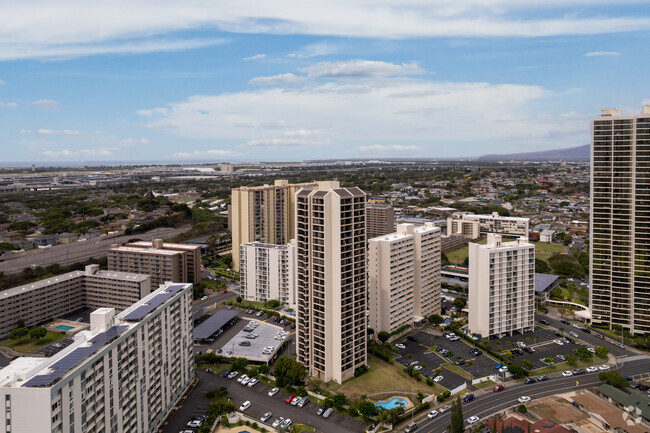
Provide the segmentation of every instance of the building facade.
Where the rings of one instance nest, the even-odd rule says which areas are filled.
[[[366,230],[368,238],[372,238],[393,233],[395,229],[394,207],[390,204],[374,203],[366,203]]]
[[[159,238],[152,241],[143,241],[127,243],[122,246],[114,245],[108,249],[108,269],[117,271],[138,273],[150,275],[152,284],[154,288],[166,282],[173,282],[198,284],[201,280],[201,245],[194,245],[165,243]]]
[[[261,302],[275,299],[286,305],[296,306],[296,243],[293,239],[286,245],[265,244],[258,242],[245,243],[240,246],[240,275],[241,295],[244,299]]]
[[[479,334],[485,338],[498,334],[511,334],[516,330],[521,332],[526,328],[534,329],[535,297],[535,247],[524,237],[511,242],[502,242],[502,235],[488,234],[487,244],[469,243],[469,331],[474,334]]]
[[[169,284],[153,292],[118,315],[110,308],[101,308],[91,313],[91,330],[78,332],[73,343],[50,358],[20,357],[0,371],[0,399],[3,403],[3,409],[0,413],[0,428],[9,433],[61,433],[65,432],[92,433],[106,432],[117,433],[153,433],[157,430],[194,379],[193,347],[191,310],[192,284]]]
[[[452,215],[447,221],[447,235],[456,234],[462,234],[465,238],[474,239],[492,233],[517,237],[522,236],[527,237],[529,232],[529,218],[499,216],[498,212],[494,212],[490,215],[477,215],[469,213],[457,212]]]
[[[433,314],[440,314],[440,264],[440,229],[429,222],[417,228],[414,224],[399,224],[395,233],[373,238],[368,241],[368,248],[369,325],[377,333],[383,331],[392,332],[404,325],[412,325],[415,321]]]
[[[636,335],[648,335],[650,331],[650,106],[645,105],[641,114],[632,116],[621,116],[620,110],[603,110],[602,115],[592,121],[591,169],[591,193],[590,298],[592,323],[609,327],[620,326]]]
[[[59,317],[76,310],[86,307],[94,308],[109,307],[122,311],[150,293],[151,287],[150,279],[148,275],[109,271],[100,271],[98,265],[88,265],[84,271],[75,271],[13,288],[0,292],[0,336],[5,336],[17,327],[18,320],[23,320],[28,328],[49,319]]]
[[[230,211],[232,239],[233,270],[240,271],[239,257],[241,244],[258,241],[269,244],[286,244],[295,237],[295,193],[301,188],[314,187],[315,183],[291,184],[286,180],[275,180],[274,185],[254,186],[244,186],[232,189],[232,197]]]
[[[367,306],[365,193],[356,187],[342,188],[338,181],[319,182],[316,189],[302,188],[296,196],[297,303],[297,360],[307,367],[308,374],[325,381],[333,380],[340,383],[353,376],[356,369],[367,364],[366,346],[367,324],[366,314]]]

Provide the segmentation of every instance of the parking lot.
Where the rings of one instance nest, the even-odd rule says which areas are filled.
[[[339,432],[346,433],[361,432],[366,425],[357,420],[336,412],[326,419],[316,414],[318,406],[311,402],[302,408],[285,403],[288,393],[281,391],[272,397],[268,397],[268,391],[272,388],[260,382],[252,388],[240,385],[235,379],[227,379],[218,374],[199,372],[200,379],[199,383],[164,430],[165,433],[176,433],[184,430],[187,422],[193,415],[206,415],[210,400],[204,396],[208,390],[217,390],[221,386],[226,386],[229,391],[229,398],[238,410],[244,401],[251,401],[251,406],[243,412],[248,416],[257,420],[258,424],[270,426],[277,417],[290,418],[294,424],[305,424],[313,427],[319,432]],[[259,419],[265,412],[272,412],[272,417],[264,423]]]
[[[555,363],[564,362],[557,355],[561,355],[565,357],[581,347],[586,347],[582,342],[574,338],[575,344],[568,344],[563,342],[563,344],[559,345],[551,341],[546,343],[534,346],[535,352],[531,354],[521,351],[522,355],[515,355],[515,362],[520,363],[523,358],[534,363],[535,369],[547,366],[542,360],[547,357],[554,358]]]

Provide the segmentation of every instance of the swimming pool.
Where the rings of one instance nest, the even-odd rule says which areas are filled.
[[[395,408],[399,406],[405,407],[408,406],[408,402],[406,399],[398,397],[394,397],[387,401],[375,403],[376,407],[385,409],[389,410]]]
[[[72,326],[62,325],[60,325],[54,328],[54,329],[62,331],[69,331],[75,328]]]

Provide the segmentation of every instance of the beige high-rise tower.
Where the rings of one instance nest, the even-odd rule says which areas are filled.
[[[275,180],[274,185],[254,186],[244,186],[232,189],[231,213],[232,229],[232,249],[233,269],[239,272],[240,264],[240,245],[242,244],[256,241],[269,244],[286,244],[295,237],[295,192],[304,187],[314,187],[315,183],[291,184],[286,180]]]
[[[641,114],[632,116],[621,116],[620,110],[614,109],[603,110],[601,116],[593,120],[592,129],[591,168],[591,188],[590,303],[593,323],[609,327],[620,326],[637,335],[648,335],[650,331],[650,106],[645,106]]]
[[[340,383],[354,375],[354,370],[366,364],[367,307],[366,258],[365,193],[358,188],[342,188],[337,181],[319,182],[316,189],[301,189],[296,196],[296,247],[298,279],[297,284],[297,359],[306,366],[308,374],[325,381],[333,380]]]

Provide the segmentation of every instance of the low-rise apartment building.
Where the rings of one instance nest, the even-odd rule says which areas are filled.
[[[159,238],[152,241],[143,241],[127,243],[122,246],[114,245],[108,250],[108,269],[117,271],[138,273],[150,275],[152,284],[155,287],[167,281],[197,284],[201,281],[201,245],[165,243]]]
[[[516,330],[521,332],[525,328],[534,328],[535,269],[535,247],[524,237],[511,242],[502,242],[502,236],[488,233],[487,244],[469,243],[469,331],[474,334],[479,334],[483,337],[499,334],[510,334]]]
[[[510,236],[523,236],[527,237],[529,232],[529,219],[527,218],[500,216],[496,211],[489,215],[477,215],[465,212],[457,212],[447,219],[447,235],[456,234],[461,234],[468,239],[475,239],[488,234],[492,233]]]
[[[84,271],[75,271],[13,288],[0,292],[0,336],[4,336],[17,327],[18,320],[23,320],[26,326],[33,326],[51,318],[55,318],[85,307],[95,308],[108,307],[121,311],[149,294],[151,290],[151,283],[148,275],[111,271],[100,271],[98,265],[88,265]]]
[[[258,242],[245,243],[240,246],[240,273],[241,295],[244,299],[261,302],[265,302],[272,299],[277,300],[284,304],[294,306],[296,302],[296,282],[297,278],[296,267],[296,243],[293,239],[286,245],[265,244]]]
[[[192,298],[192,284],[169,284],[158,289],[117,315],[113,308],[101,308],[91,313],[90,330],[77,333],[74,343],[50,358],[20,357],[0,371],[0,399],[3,403],[3,409],[0,413],[0,428],[9,433],[67,432],[152,433],[156,431],[194,379],[191,302]]]

